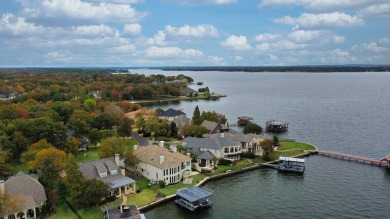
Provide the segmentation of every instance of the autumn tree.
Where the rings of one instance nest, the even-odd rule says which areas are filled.
[[[99,154],[100,158],[105,158],[112,157],[116,154],[120,154],[120,156],[123,156],[125,152],[125,148],[126,142],[123,138],[117,137],[110,137],[105,139],[100,143],[100,147]]]
[[[183,132],[184,136],[189,136],[202,137],[202,135],[207,133],[208,131],[205,127],[198,125],[186,125],[182,130],[182,134]]]
[[[146,122],[146,121],[142,113],[137,113],[135,116],[135,125],[138,130],[143,130],[145,128]]]
[[[34,160],[33,161],[29,163],[29,167],[33,170],[35,170],[40,169],[42,173],[42,178],[44,182],[48,183],[49,186],[53,186],[56,181],[59,177],[60,172],[64,170],[65,166],[65,162],[66,156],[65,152],[64,152],[53,147],[50,148],[41,150],[37,153]]]
[[[26,209],[27,205],[27,197],[24,196],[19,194],[18,195],[10,196],[5,193],[0,193],[0,215],[5,215],[12,214],[16,212],[24,211]]]
[[[15,131],[11,136],[8,143],[5,148],[10,151],[13,159],[19,159],[22,153],[27,150],[28,146],[32,144],[31,143],[30,140],[26,137],[25,137],[23,133],[19,131]]]
[[[170,128],[167,121],[163,119],[153,118],[147,121],[145,125],[145,130],[150,133],[154,136],[165,136],[169,133],[170,129]]]
[[[22,162],[27,162],[29,167],[30,166],[33,164],[29,164],[35,159],[36,154],[40,151],[44,149],[48,149],[53,147],[53,145],[52,145],[45,140],[47,139],[43,139],[29,146],[28,150],[22,154],[21,159]]]
[[[78,138],[74,137],[69,137],[66,141],[64,145],[64,146],[63,150],[68,154],[70,153],[76,155],[81,144],[81,142]]]
[[[94,110],[96,108],[97,104],[95,99],[87,99],[83,102],[85,103],[83,104],[85,109],[90,112]]]
[[[124,157],[124,161],[127,166],[135,166],[136,163],[138,163],[138,160],[134,154],[134,150],[133,149],[129,149],[125,152]]]

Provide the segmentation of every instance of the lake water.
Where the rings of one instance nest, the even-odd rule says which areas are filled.
[[[183,109],[190,118],[196,105],[203,111],[213,110],[226,115],[229,123],[235,123],[238,116],[248,115],[254,118],[254,122],[264,127],[267,120],[275,119],[289,122],[289,131],[281,135],[282,138],[294,139],[315,144],[321,149],[347,153],[370,158],[383,158],[390,153],[390,73],[256,73],[234,72],[165,72],[157,70],[132,70],[133,72],[171,75],[184,74],[190,76],[196,81],[202,81],[212,92],[226,94],[225,98],[215,101],[200,100],[196,101],[175,102],[154,107]],[[205,187],[215,191],[213,208],[193,214],[176,207],[173,202],[167,203],[145,213],[147,218],[268,218],[387,218],[390,214],[390,171],[383,168],[316,155],[307,158],[305,175],[301,176],[281,174],[276,171],[268,169],[257,170],[208,183]],[[195,90],[201,86],[191,85]]]

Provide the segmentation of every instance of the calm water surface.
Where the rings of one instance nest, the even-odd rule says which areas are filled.
[[[190,101],[154,106],[166,109],[170,107],[184,109],[190,118],[196,105],[203,111],[213,110],[226,115],[230,123],[235,123],[238,116],[247,115],[252,116],[255,122],[264,127],[267,120],[276,119],[290,122],[289,131],[280,137],[313,143],[322,149],[348,153],[373,158],[382,158],[390,153],[390,73],[255,73],[233,72],[165,72],[153,70],[136,70],[140,73],[174,75],[183,73],[192,77],[196,81],[203,81],[213,92],[225,94],[228,96],[216,101]],[[145,213],[147,218],[297,218],[387,218],[390,214],[390,172],[382,168],[318,156],[307,157],[306,170],[304,176],[280,174],[276,171],[267,169],[256,170],[209,183],[205,186],[215,192],[213,199],[215,203],[211,209],[193,214],[176,207],[172,201]],[[193,88],[200,88],[196,84]]]

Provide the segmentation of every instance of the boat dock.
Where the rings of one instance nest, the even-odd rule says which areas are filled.
[[[194,211],[200,208],[202,208],[211,207],[212,203],[211,201],[211,197],[214,193],[203,188],[197,187],[190,187],[192,188],[183,189],[179,190],[176,192],[177,198],[175,201],[176,204],[193,212]]]
[[[320,155],[328,156],[332,157],[346,160],[359,162],[361,163],[375,165],[387,167],[390,167],[390,162],[387,160],[390,156],[389,156],[386,158],[380,160],[369,158],[359,157],[361,156],[350,155],[342,153],[328,151],[322,150],[317,150],[316,153]]]

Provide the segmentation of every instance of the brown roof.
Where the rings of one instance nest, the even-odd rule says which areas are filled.
[[[185,162],[191,160],[191,158],[185,155],[178,152],[170,152],[166,149],[161,147],[152,145],[153,146],[140,147],[134,151],[134,155],[142,162],[147,163],[151,165],[161,169],[165,169],[178,166],[179,164],[180,166],[182,162]],[[160,162],[160,155],[164,156],[164,160],[161,164]]]
[[[153,110],[152,110],[145,108],[141,108],[141,109],[134,111],[126,113],[125,116],[129,118],[134,119],[138,113],[143,114],[143,117],[146,118],[150,118],[152,116],[156,114],[157,113]]]
[[[44,187],[42,185],[38,180],[20,171],[17,175],[11,177],[6,181],[4,185],[6,193],[12,196],[19,195],[25,196],[26,198],[26,202],[25,206],[29,209],[37,207],[36,206],[36,204],[40,204],[45,202],[47,200]]]

